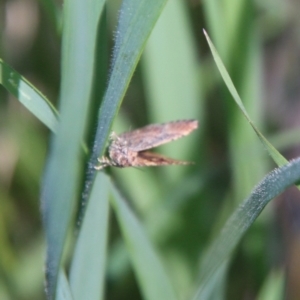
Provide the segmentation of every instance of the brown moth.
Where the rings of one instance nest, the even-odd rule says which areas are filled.
[[[198,121],[194,120],[182,120],[180,121],[176,121],[163,124],[153,124],[128,132],[117,135],[113,132],[110,136],[110,144],[108,148],[108,157],[104,156],[98,159],[99,165],[94,167],[96,170],[100,170],[108,166],[113,166],[122,168],[125,167],[161,166],[166,165],[181,165],[190,164],[190,162],[182,161],[169,158],[159,154],[147,151],[160,145],[173,141],[189,134],[194,130],[198,128]]]

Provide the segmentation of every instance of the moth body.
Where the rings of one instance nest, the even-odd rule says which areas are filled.
[[[117,167],[128,167],[134,165],[135,160],[138,154],[138,152],[133,151],[129,148],[128,147],[128,142],[120,136],[117,136],[113,137],[108,150],[109,158],[113,165]]]
[[[172,141],[187,135],[189,134],[198,127],[198,121],[194,120],[183,120],[161,124],[152,124],[132,131],[123,133],[118,136],[113,132],[110,137],[110,144],[108,148],[108,157],[104,156],[98,159],[100,164],[94,168],[99,170],[109,166],[121,167],[120,168],[133,166],[137,167],[148,166],[177,165],[181,165],[190,164],[190,162],[181,161],[166,157],[162,155],[148,151],[147,150]]]

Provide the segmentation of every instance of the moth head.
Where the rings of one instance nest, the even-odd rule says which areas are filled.
[[[109,147],[109,153],[110,157],[117,155],[127,155],[128,151],[127,145],[127,141],[124,139],[118,136],[113,132],[111,135],[111,139]]]

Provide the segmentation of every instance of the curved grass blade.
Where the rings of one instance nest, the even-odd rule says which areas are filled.
[[[109,186],[109,181],[107,176],[103,173],[99,172],[96,177],[83,221],[77,241],[70,271],[70,284],[75,299],[91,299],[102,299],[104,294],[104,282],[106,262],[106,250],[108,223],[108,216],[109,212],[108,208]]]
[[[82,141],[84,137],[90,97],[92,86],[92,81],[98,24],[103,7],[105,1],[93,0],[85,1],[77,0],[73,1],[67,0],[64,4],[64,16],[62,58],[62,80],[60,100],[60,120],[56,134],[53,138],[47,166],[44,178],[42,194],[42,208],[44,225],[46,230],[47,249],[46,266],[47,291],[49,300],[54,298],[59,267],[68,229],[74,214],[75,204],[81,182],[82,167],[81,154]]]
[[[239,108],[250,124],[261,141],[271,156],[278,166],[281,166],[287,163],[287,161],[273,146],[263,135],[256,126],[255,126],[247,112],[237,91],[235,88],[233,83],[221,59],[218,54],[218,53],[210,39],[205,30],[203,30],[206,38],[208,42],[210,48],[214,59],[221,75],[231,94]]]
[[[281,167],[276,169],[264,177],[264,178],[253,190],[249,197],[238,207],[228,220],[219,236],[215,239],[203,258],[203,259],[200,271],[200,286],[194,299],[204,299],[203,294],[213,275],[220,266],[229,259],[230,255],[240,240],[247,230],[253,223],[262,211],[265,206],[275,197],[284,191],[288,187],[294,184],[300,180],[300,158],[298,158]]]
[[[58,119],[58,114],[56,110],[49,100],[22,76],[7,64],[0,59],[0,83],[13,95],[34,115],[52,131],[55,132],[57,127]]]
[[[148,38],[167,0],[155,0],[151,1],[145,0],[124,0],[121,7],[118,26],[117,30],[115,46],[113,54],[112,67],[108,85],[103,102],[100,108],[97,128],[93,150],[89,164],[89,171],[90,175],[87,184],[88,191],[95,172],[94,167],[97,163],[97,158],[103,154],[105,144],[109,134],[113,119],[117,113],[130,81]]]
[[[168,277],[158,257],[138,220],[125,202],[113,186],[112,187],[112,204],[118,220],[124,238],[126,242],[128,251],[138,280],[140,284],[141,291],[145,299],[152,300],[160,299],[169,300],[178,299]]]

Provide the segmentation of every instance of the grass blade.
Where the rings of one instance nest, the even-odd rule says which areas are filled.
[[[97,162],[97,157],[103,153],[106,141],[114,118],[120,106],[130,81],[148,38],[167,0],[155,0],[151,1],[143,0],[124,0],[121,8],[118,26],[117,30],[115,46],[113,55],[112,68],[107,89],[99,113],[99,118],[93,150],[89,167],[93,175],[93,167]]]
[[[92,152],[88,166],[88,175],[86,181],[82,199],[83,205],[87,200],[95,175],[95,171],[94,166],[97,165],[97,158],[103,154],[108,136],[112,125],[113,120],[117,113],[129,84],[146,42],[167,0],[154,0],[150,2],[146,0],[124,0],[122,4],[119,19],[114,50],[113,52],[112,67],[108,84],[101,107],[99,111],[97,128]]]
[[[49,100],[22,76],[7,64],[0,59],[0,83],[13,95],[34,115],[43,123],[53,132],[55,132],[57,127],[57,118],[58,114],[56,110]]]
[[[123,236],[126,242],[128,251],[141,288],[141,291],[145,299],[151,300],[162,299],[166,300],[168,299],[172,300],[177,299],[169,278],[165,272],[163,267],[144,231],[141,225],[126,203],[121,197],[114,187],[112,187],[112,204],[118,219]]]
[[[235,211],[228,220],[218,238],[217,237],[209,248],[203,259],[200,272],[200,280],[201,284],[194,299],[204,299],[202,293],[205,289],[215,271],[227,260],[241,238],[256,219],[270,200],[282,193],[285,189],[300,180],[300,157],[283,166],[274,170],[264,177],[264,179],[255,187],[250,195]]]
[[[205,30],[204,29],[204,33],[207,40],[215,61],[221,75],[231,94],[239,108],[250,124],[261,141],[266,148],[273,159],[280,167],[288,162],[273,146],[263,135],[256,126],[255,126],[247,112],[237,91],[235,88],[233,83],[226,69],[213,44],[210,39]]]
[[[173,120],[184,119],[197,119],[203,121],[203,113],[201,91],[201,82],[199,74],[196,47],[190,30],[190,26],[186,4],[180,0],[174,0],[168,2],[150,37],[143,55],[142,60],[143,66],[142,70],[145,75],[145,85],[147,94],[146,98],[149,111],[149,115],[150,123],[159,123]],[[167,154],[171,157],[188,159],[188,155],[195,146],[195,137],[190,136],[173,144],[164,145],[161,149],[163,154]],[[163,168],[164,177],[172,179],[174,183],[185,172],[185,168]],[[201,124],[199,130],[201,130]]]
[[[69,226],[74,214],[75,203],[80,183],[80,176],[82,172],[82,160],[80,162],[82,142],[84,136],[91,90],[94,63],[96,38],[99,19],[104,5],[104,1],[93,0],[85,1],[68,1],[64,2],[64,16],[62,62],[62,83],[60,99],[60,121],[56,136],[52,139],[51,149],[45,174],[42,195],[42,206],[47,244],[46,272],[48,299],[54,298],[59,267],[66,237]]]
[[[81,227],[72,262],[70,274],[70,284],[75,299],[91,299],[102,299],[104,292],[105,262],[106,260],[106,250],[108,223],[108,216],[109,212],[108,207],[109,185],[108,177],[103,173],[98,172],[96,178],[87,207],[84,220]]]

